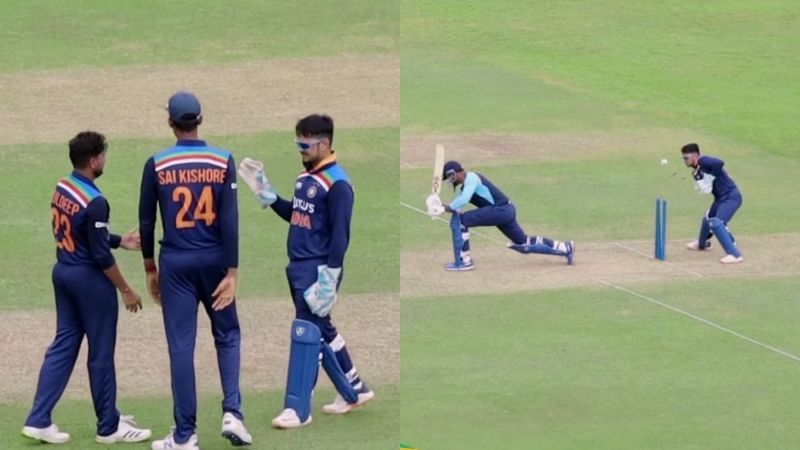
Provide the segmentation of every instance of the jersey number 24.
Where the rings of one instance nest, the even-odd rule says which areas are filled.
[[[194,228],[197,221],[204,221],[206,226],[210,226],[214,223],[216,216],[214,209],[214,198],[211,186],[206,186],[203,188],[190,217],[187,217],[192,206],[193,202],[193,194],[191,190],[184,186],[177,186],[172,193],[172,200],[175,202],[180,202],[181,206],[175,218],[175,225],[176,229]]]

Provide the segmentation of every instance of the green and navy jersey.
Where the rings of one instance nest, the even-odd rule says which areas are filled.
[[[474,172],[466,172],[465,178],[459,193],[448,206],[454,210],[458,210],[470,203],[478,207],[482,207],[494,205],[501,205],[509,203],[509,198],[484,176]]]
[[[157,153],[147,160],[144,168],[140,193],[139,217],[142,252],[145,259],[153,258],[154,252],[155,229],[157,205],[160,212],[163,235],[160,241],[162,251],[197,251],[222,249],[224,267],[238,267],[238,212],[235,162],[230,152],[209,146],[203,140],[179,140],[176,145]]]
[[[346,250],[349,244],[350,226],[354,201],[354,194],[348,175],[337,163],[334,154],[320,164],[318,168],[300,173],[296,180],[293,197],[291,201],[280,198],[272,206],[276,213],[290,223],[287,244],[287,250],[290,261],[295,262],[307,260],[320,260],[332,268],[342,267]]]
[[[110,249],[118,247],[121,239],[119,236],[110,234],[109,229],[110,206],[92,181],[75,171],[57,182],[51,201],[51,224],[57,248],[56,255],[58,263],[74,265],[88,265],[103,270],[112,266],[115,261]]]

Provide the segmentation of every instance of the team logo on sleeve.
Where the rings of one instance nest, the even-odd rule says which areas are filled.
[[[317,192],[317,187],[313,185],[311,186],[310,186],[306,192],[306,194],[309,199],[313,199],[316,196]]]
[[[94,223],[94,227],[97,229],[105,228],[109,228],[109,224],[106,222],[99,222],[99,221]]]

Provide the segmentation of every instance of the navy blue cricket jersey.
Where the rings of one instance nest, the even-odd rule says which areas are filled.
[[[345,253],[349,244],[350,226],[354,201],[354,194],[348,175],[337,163],[334,154],[320,164],[319,168],[302,172],[296,179],[294,195],[291,201],[280,198],[272,205],[277,214],[290,223],[290,227],[287,242],[287,250],[290,261],[294,262],[321,258],[331,268],[342,268]]]
[[[57,246],[57,261],[64,264],[93,266],[103,271],[116,263],[110,249],[119,247],[121,236],[110,234],[109,229],[110,206],[99,190],[92,181],[76,172],[71,174],[59,180],[57,184],[51,200],[51,216],[53,232]]]
[[[698,168],[704,177],[710,175],[713,179],[713,185],[712,193],[716,199],[724,198],[733,191],[738,191],[736,184],[723,168],[725,161],[709,156],[701,156],[698,160]]]
[[[143,172],[140,196],[139,216],[142,252],[144,258],[154,258],[154,234],[156,219],[156,204],[159,208],[163,233],[161,242],[161,252],[180,251],[196,251],[216,249],[222,249],[224,266],[229,268],[238,267],[238,212],[235,162],[230,152],[208,146],[203,140],[179,140],[176,145],[158,153],[147,160]]]

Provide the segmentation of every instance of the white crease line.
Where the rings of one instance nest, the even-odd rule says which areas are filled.
[[[645,300],[683,315],[724,332],[781,355],[791,359],[800,363],[800,357],[759,341],[703,318],[652,298],[618,285],[604,281],[601,281],[602,284]]]
[[[471,229],[469,233],[475,235],[480,236],[486,239],[501,245],[506,246],[506,242],[501,241],[486,234]],[[425,211],[415,207],[412,205],[400,201],[400,205],[428,216],[428,213]],[[449,221],[438,216],[433,219],[441,221],[449,225]]]
[[[659,261],[670,266],[675,267],[699,278],[703,278],[704,275],[686,268],[668,261]],[[641,252],[635,249],[618,242],[614,243],[618,247],[645,257],[649,259],[656,259],[651,256],[643,252]]]

